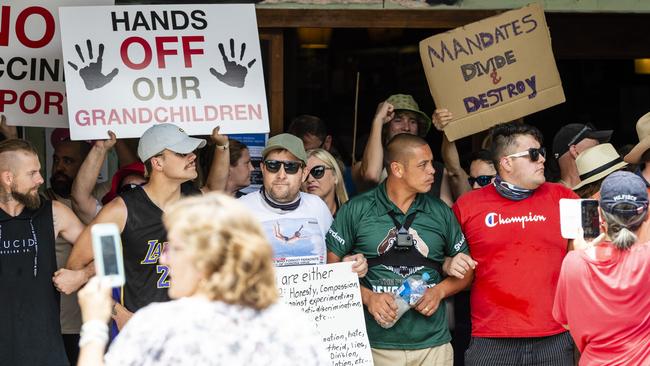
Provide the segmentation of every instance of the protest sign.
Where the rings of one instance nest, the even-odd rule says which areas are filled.
[[[44,127],[68,127],[65,92],[65,84],[59,28],[58,6],[71,5],[102,5],[113,4],[113,0],[55,0],[49,1],[9,0],[0,5],[0,114],[5,114],[9,125]]]
[[[276,282],[283,302],[300,309],[314,321],[320,334],[333,366],[352,365],[373,365],[372,356],[367,336],[361,299],[360,287],[357,275],[351,270],[352,262],[343,262],[329,265],[276,267]]]
[[[430,90],[437,108],[447,108],[455,117],[445,129],[445,133],[450,141],[470,135],[502,122],[507,122],[566,101],[552,51],[550,37],[543,10],[539,4],[532,4],[523,8],[511,11],[428,38],[420,42],[420,54]]]
[[[79,8],[60,8],[61,28],[68,98],[68,112],[72,138],[76,140],[106,138],[108,129],[114,131],[119,138],[138,137],[149,127],[158,123],[174,123],[190,134],[210,134],[214,126],[221,125],[221,133],[267,133],[269,126],[260,47],[254,5],[186,5],[126,6]]]

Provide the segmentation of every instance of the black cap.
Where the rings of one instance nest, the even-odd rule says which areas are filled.
[[[590,124],[582,124],[574,123],[563,126],[555,135],[553,141],[553,149],[554,157],[558,158],[567,152],[570,146],[577,144],[584,139],[587,138],[595,139],[601,143],[609,142],[612,134],[613,130],[597,130]]]

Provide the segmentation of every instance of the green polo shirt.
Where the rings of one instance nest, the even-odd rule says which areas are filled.
[[[336,218],[326,237],[328,250],[340,257],[350,254],[362,253],[367,258],[374,258],[389,249],[395,237],[395,225],[388,212],[393,211],[397,220],[401,223],[413,212],[417,213],[409,230],[415,241],[415,248],[426,257],[442,264],[446,256],[453,257],[459,252],[470,253],[458,223],[451,209],[439,199],[425,194],[418,194],[405,215],[387,197],[385,181],[374,189],[356,197],[342,206],[337,213]],[[371,347],[383,349],[420,349],[438,346],[449,342],[451,338],[448,327],[444,302],[431,317],[425,317],[414,309],[408,310],[392,328],[386,329],[380,327],[364,306],[366,326]],[[361,279],[361,284],[377,292],[392,292],[406,279],[397,271],[383,265],[370,267],[365,278]],[[435,284],[442,280],[439,274],[434,269],[426,267],[414,267],[414,273],[421,274],[428,271],[431,276],[430,284]]]

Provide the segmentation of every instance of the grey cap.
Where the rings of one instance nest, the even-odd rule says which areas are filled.
[[[196,149],[203,148],[206,144],[206,140],[190,137],[188,136],[183,129],[171,123],[156,124],[146,130],[139,140],[138,149],[138,155],[143,163],[152,157],[161,153],[166,149],[178,153],[185,154],[190,153]]]
[[[264,159],[271,151],[278,150],[287,150],[306,165],[307,163],[307,156],[304,147],[303,141],[296,136],[287,133],[283,133],[275,136],[269,139],[265,148],[263,149],[262,154]]]
[[[600,207],[607,212],[623,216],[631,216],[643,213],[648,207],[648,195],[647,188],[641,177],[633,173],[625,171],[619,171],[611,174],[605,178],[602,184],[600,192]]]

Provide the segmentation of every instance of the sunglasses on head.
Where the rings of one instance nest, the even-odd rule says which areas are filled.
[[[495,178],[495,175],[481,175],[477,177],[468,177],[468,181],[471,187],[475,184],[473,183],[478,183],[478,185],[482,187],[486,186],[491,183],[492,179]]]
[[[546,151],[544,147],[539,147],[541,148],[529,148],[529,149],[525,151],[519,152],[506,156],[506,157],[511,158],[524,157],[528,156],[532,162],[534,162],[538,161],[540,156],[545,157],[546,157]]]
[[[317,165],[312,168],[309,173],[313,178],[317,179],[321,179],[324,175],[326,170],[331,170],[332,168],[322,165]]]
[[[269,160],[264,160],[264,164],[267,170],[272,173],[277,173],[280,169],[281,166],[284,166],[284,169],[287,174],[296,174],[303,165],[301,161],[291,161]]]

